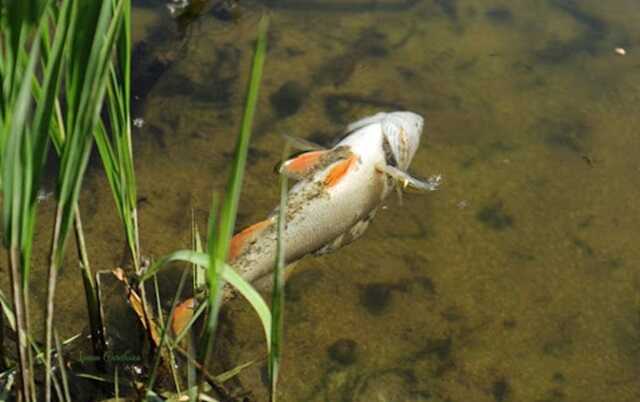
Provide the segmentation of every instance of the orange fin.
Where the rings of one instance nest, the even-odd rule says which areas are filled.
[[[256,239],[261,232],[272,224],[272,219],[266,219],[250,226],[233,236],[231,240],[228,258],[228,261],[231,262],[239,256],[246,248],[246,246]]]
[[[171,319],[171,327],[173,332],[176,336],[182,333],[184,329],[188,324],[193,316],[196,304],[194,298],[189,298],[181,303],[175,308],[174,313]]]
[[[293,158],[286,161],[280,166],[279,171],[292,179],[300,179],[306,176],[315,170],[315,168],[323,164],[322,163],[323,155],[326,155],[330,151],[322,150],[317,150],[303,153]]]
[[[330,188],[334,186],[341,180],[343,179],[350,170],[356,163],[358,159],[357,155],[353,155],[348,158],[340,161],[335,164],[331,169],[327,175],[324,180],[325,187]]]

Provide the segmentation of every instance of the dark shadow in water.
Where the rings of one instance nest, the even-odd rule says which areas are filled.
[[[327,353],[330,359],[331,360],[339,364],[346,366],[352,365],[357,362],[358,354],[358,346],[357,342],[351,339],[339,339],[329,346]]]
[[[134,116],[140,113],[143,104],[146,97],[153,87],[170,67],[172,61],[153,56],[149,43],[145,41],[141,41],[134,47],[132,55],[132,93],[133,97],[132,102],[133,114]]]
[[[361,285],[359,290],[360,294],[359,300],[361,305],[372,315],[382,315],[390,307],[393,300],[393,292],[403,292],[418,291],[430,298],[436,294],[434,282],[429,277],[423,276],[417,276],[415,277],[406,279],[395,282],[383,282],[369,283],[365,285]]]
[[[535,130],[541,133],[545,145],[551,148],[562,150],[567,150],[582,155],[588,149],[591,137],[591,132],[589,127],[585,122],[580,119],[572,120],[552,120],[547,118],[543,118],[535,124]]]
[[[496,402],[503,402],[508,400],[510,392],[510,388],[509,384],[506,379],[502,378],[494,382],[492,386],[492,396]]]
[[[296,81],[286,81],[278,90],[270,95],[269,99],[272,107],[278,119],[280,119],[288,117],[297,113],[308,95],[307,89],[303,85]]]
[[[476,214],[476,218],[486,226],[497,231],[501,231],[513,227],[514,221],[513,217],[504,210],[502,200],[482,207]]]
[[[535,53],[536,58],[541,62],[554,64],[563,62],[572,57],[581,53],[586,53],[593,56],[598,52],[601,47],[601,42],[605,40],[609,32],[609,28],[607,24],[604,20],[581,9],[575,1],[571,0],[548,0],[550,5],[562,11],[575,19],[575,21],[584,27],[584,31],[575,38],[568,41],[550,40],[543,49],[539,50]]]

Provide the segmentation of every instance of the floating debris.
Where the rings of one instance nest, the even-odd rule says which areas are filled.
[[[180,15],[190,4],[190,1],[186,0],[171,0],[166,6],[170,13],[172,17],[176,17]]]
[[[622,56],[626,55],[626,51],[625,49],[621,47],[618,47],[614,49],[615,53]]]
[[[42,202],[47,200],[53,196],[54,192],[52,191],[47,191],[44,189],[40,189],[37,194],[37,200],[38,202]]]
[[[143,118],[135,118],[133,121],[133,125],[137,128],[141,128],[144,126],[145,122]]]

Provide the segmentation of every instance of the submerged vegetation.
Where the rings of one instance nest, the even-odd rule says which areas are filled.
[[[7,253],[10,281],[10,295],[0,288],[0,399],[76,401],[74,380],[88,380],[103,399],[133,394],[144,400],[233,400],[222,385],[243,367],[215,376],[209,373],[223,286],[228,282],[250,302],[263,324],[269,353],[272,401],[275,397],[281,339],[283,292],[282,269],[276,270],[272,310],[257,292],[225,263],[234,226],[266,50],[267,16],[261,19],[243,118],[225,198],[220,202],[214,193],[209,222],[207,246],[203,248],[197,226],[193,221],[194,250],[180,250],[153,263],[145,260],[140,242],[131,125],[131,7],[130,0],[66,0],[60,1],[34,0],[0,3],[0,155],[3,245]],[[112,273],[128,291],[125,297],[146,331],[149,347],[142,374],[126,378],[109,357],[114,346],[107,341],[99,274],[93,273],[87,248],[78,199],[94,143],[115,202],[132,264],[129,272],[115,266]],[[55,328],[55,297],[58,272],[71,253],[67,248],[70,236],[75,236],[76,258],[84,286],[91,343],[95,363],[93,372],[73,373],[74,362],[66,359],[66,346],[80,337],[60,341]],[[43,177],[51,159],[56,159],[55,222],[51,232],[44,328],[44,339],[35,338],[37,322],[31,319],[32,255]],[[184,271],[169,313],[163,315],[155,274],[172,260],[192,263],[194,291],[202,302],[187,307],[191,310],[177,334],[169,328],[185,308],[179,303],[189,270]],[[202,329],[192,325],[204,313]],[[286,197],[286,181],[283,177],[282,194]],[[277,265],[282,268],[282,245]],[[155,293],[147,285],[155,285]]]

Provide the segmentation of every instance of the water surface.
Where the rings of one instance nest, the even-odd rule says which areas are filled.
[[[640,81],[640,7],[631,0],[543,0],[539,1],[449,0],[272,1],[239,3],[239,16],[229,22],[206,7],[202,16],[178,28],[160,1],[134,1],[136,115],[145,121],[135,134],[135,153],[141,203],[141,229],[144,254],[155,257],[189,245],[191,209],[204,227],[212,190],[223,190],[240,117],[257,21],[264,10],[272,13],[267,62],[240,208],[239,227],[261,219],[277,204],[277,177],[272,173],[283,144],[281,132],[328,145],[347,123],[378,111],[405,108],[426,116],[425,136],[410,170],[421,176],[441,173],[445,181],[437,193],[406,196],[401,206],[392,196],[363,238],[334,254],[300,261],[287,287],[285,353],[280,387],[281,401],[512,401],[535,402],[640,401],[640,204],[639,119]],[[109,269],[127,258],[107,185],[97,166],[89,172],[82,203],[95,269]],[[233,307],[225,331],[228,347],[221,355],[227,368],[261,356],[265,352],[261,329],[251,311],[239,303]],[[60,309],[67,318],[58,330],[70,332],[84,326],[84,305],[76,306],[67,295],[83,296],[77,272],[67,267],[61,279]],[[258,400],[267,400],[263,366],[259,364],[242,373],[239,383]],[[624,57],[613,50],[619,46],[626,50]]]

